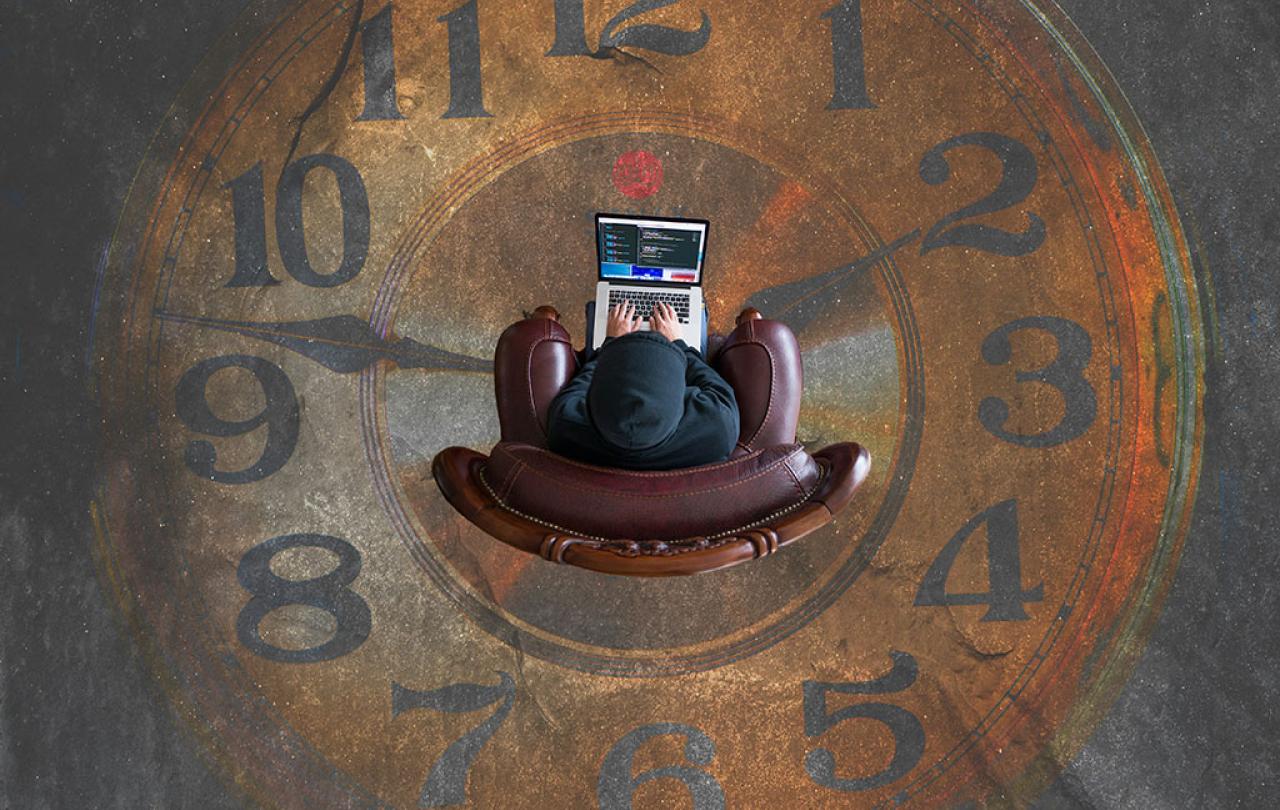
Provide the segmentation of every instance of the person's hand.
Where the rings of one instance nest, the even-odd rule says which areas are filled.
[[[661,302],[654,305],[650,320],[651,330],[660,333],[670,341],[674,341],[682,337],[682,329],[673,306]]]
[[[639,329],[640,319],[635,316],[635,307],[629,300],[624,303],[611,306],[608,313],[606,331],[606,337],[618,337],[626,335]]]

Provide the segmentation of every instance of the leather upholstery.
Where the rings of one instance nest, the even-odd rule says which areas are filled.
[[[798,419],[799,403],[803,390],[802,364],[797,340],[789,328],[781,322],[761,319],[744,319],[728,337],[715,358],[716,368],[735,390],[740,412],[740,435],[736,454],[745,454],[761,448],[794,442]]]
[[[502,440],[526,443],[546,448],[546,428],[548,408],[558,392],[572,377],[577,369],[577,360],[566,329],[554,318],[540,314],[536,317],[528,318],[509,326],[500,337],[495,352],[494,377]]]
[[[725,533],[804,501],[814,490],[821,476],[818,466],[801,445],[778,445],[725,462],[682,470],[650,472],[613,470],[575,462],[530,445],[503,442],[493,448],[483,474],[492,494],[508,507],[577,534],[590,537],[670,540]]]

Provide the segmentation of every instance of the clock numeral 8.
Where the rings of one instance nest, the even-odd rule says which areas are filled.
[[[904,691],[916,682],[918,675],[918,666],[915,658],[906,652],[891,652],[892,669],[886,676],[868,682],[834,683],[807,681],[803,682],[805,733],[811,737],[819,736],[845,720],[856,718],[865,718],[878,721],[889,729],[894,739],[894,752],[890,762],[881,772],[868,776],[850,779],[836,776],[835,755],[827,748],[812,750],[805,758],[805,768],[811,779],[818,785],[846,792],[857,792],[875,789],[891,783],[910,772],[921,759],[925,746],[925,732],[919,720],[912,712],[892,704],[875,702],[859,703],[828,713],[826,700],[828,691],[843,694],[886,694]]]
[[[310,663],[330,660],[350,653],[366,641],[371,631],[371,612],[366,600],[348,588],[361,570],[361,555],[349,542],[335,537],[317,534],[292,534],[275,537],[250,549],[241,560],[237,572],[239,583],[254,596],[240,612],[236,624],[237,635],[241,643],[253,653],[267,659],[285,663]],[[333,638],[318,646],[299,649],[284,648],[269,643],[261,637],[259,624],[270,612],[289,605],[305,605],[321,609],[334,617],[337,626]],[[322,548],[338,556],[339,563],[335,569],[322,576],[304,580],[291,580],[280,577],[271,570],[271,562],[279,553],[294,548]]]

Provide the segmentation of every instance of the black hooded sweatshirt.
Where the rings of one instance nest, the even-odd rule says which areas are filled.
[[[735,446],[739,431],[739,413],[733,390],[728,383],[682,340],[671,341],[654,331],[639,331],[615,338],[608,338],[553,400],[548,413],[548,447],[552,452],[599,466],[640,470],[661,470],[697,466],[727,459]]]

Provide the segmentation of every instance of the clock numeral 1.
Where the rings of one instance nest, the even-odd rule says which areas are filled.
[[[805,757],[805,768],[811,779],[818,785],[846,792],[857,792],[875,789],[891,783],[910,772],[921,759],[925,746],[925,732],[919,720],[912,712],[892,704],[875,702],[859,703],[829,712],[827,708],[827,693],[850,694],[886,694],[904,691],[916,682],[918,675],[918,666],[915,658],[906,652],[891,652],[892,670],[886,675],[871,682],[831,683],[808,681],[803,682],[805,733],[811,737],[819,736],[845,720],[856,718],[874,719],[889,728],[894,738],[894,752],[890,763],[880,772],[866,777],[848,778],[836,776],[835,756],[828,748],[817,748]]]
[[[348,654],[363,644],[371,633],[371,611],[366,601],[348,587],[358,577],[361,567],[361,555],[349,542],[335,537],[317,534],[293,534],[271,538],[246,552],[237,569],[239,583],[254,596],[240,612],[236,624],[237,635],[241,643],[256,655],[282,663],[311,663],[329,660]],[[331,640],[317,646],[299,649],[281,647],[268,643],[261,637],[259,624],[270,612],[289,605],[305,605],[318,608],[330,614],[336,620],[336,630]],[[283,579],[271,570],[271,560],[283,551],[298,547],[326,549],[338,557],[339,565],[327,574],[306,580]]]
[[[291,162],[282,174],[277,188],[275,213],[277,242],[284,268],[296,280],[313,287],[333,287],[350,281],[361,271],[367,257],[370,240],[370,209],[365,185],[358,171],[350,162],[336,155],[319,153]],[[272,285],[279,282],[268,271],[265,228],[265,212],[262,164],[258,164],[224,186],[232,189],[235,242],[235,272],[225,287],[251,287]],[[338,186],[343,226],[343,254],[338,268],[331,273],[320,273],[315,270],[307,253],[303,221],[303,185],[311,170],[323,167],[333,174]]]
[[[470,0],[454,10],[437,18],[439,22],[446,22],[448,33],[448,48],[450,72],[450,104],[442,118],[460,118],[491,117],[491,113],[484,109],[480,57],[480,38],[478,24],[477,0]]]
[[[927,571],[918,590],[914,604],[920,606],[988,605],[989,609],[982,618],[983,622],[1025,620],[1029,618],[1023,606],[1028,602],[1043,601],[1043,582],[1028,590],[1022,587],[1022,581],[1016,499],[1010,499],[988,508],[967,522],[945,545]],[[984,522],[987,526],[988,591],[984,593],[947,593],[946,583],[956,559],[964,544]]]
[[[356,121],[389,120],[403,120],[404,117],[398,108],[392,22],[392,5],[390,1],[380,12],[361,24],[365,106]]]
[[[650,738],[666,735],[679,735],[685,738],[684,755],[688,762],[702,766],[708,766],[715,757],[716,749],[713,741],[699,729],[687,725],[665,722],[646,725],[633,729],[618,740],[606,755],[600,771],[597,787],[597,798],[600,810],[632,810],[632,794],[641,784],[660,778],[674,778],[684,783],[689,788],[694,810],[725,810],[725,798],[723,789],[713,776],[701,769],[684,765],[657,768],[632,776],[633,758],[641,746]]]
[[[185,452],[185,463],[191,471],[202,478],[225,484],[243,484],[262,480],[282,468],[292,455],[298,438],[300,423],[300,407],[292,384],[283,370],[265,359],[250,355],[237,354],[205,359],[186,371],[180,379],[175,392],[175,408],[177,416],[191,430],[208,436],[231,437],[244,435],[265,424],[268,430],[262,454],[254,464],[239,471],[216,470],[217,451],[211,442],[200,440],[189,442]],[[207,397],[207,384],[217,372],[228,368],[240,368],[251,371],[261,387],[266,404],[258,414],[244,420],[228,421],[214,414]]]
[[[637,23],[618,30],[623,23],[641,14],[675,4],[678,0],[637,0],[611,18],[602,29],[598,43],[598,51],[618,47],[631,46],[669,55],[686,56],[701,50],[708,42],[711,32],[711,21],[706,12],[701,12],[700,28],[690,31],[654,24]],[[596,56],[588,47],[584,30],[583,0],[554,0],[555,40],[545,56]]]
[[[870,100],[866,82],[861,0],[844,0],[820,15],[830,20],[832,43],[833,81],[834,85],[832,98],[826,109],[873,109],[877,106]]]
[[[494,686],[466,683],[453,684],[430,691],[414,690],[392,682],[392,719],[409,710],[424,708],[449,713],[470,713],[498,703],[498,708],[484,721],[450,744],[432,766],[420,794],[419,807],[441,807],[465,804],[467,774],[476,756],[496,732],[511,710],[515,694],[515,682],[507,672],[499,672],[500,683]]]

